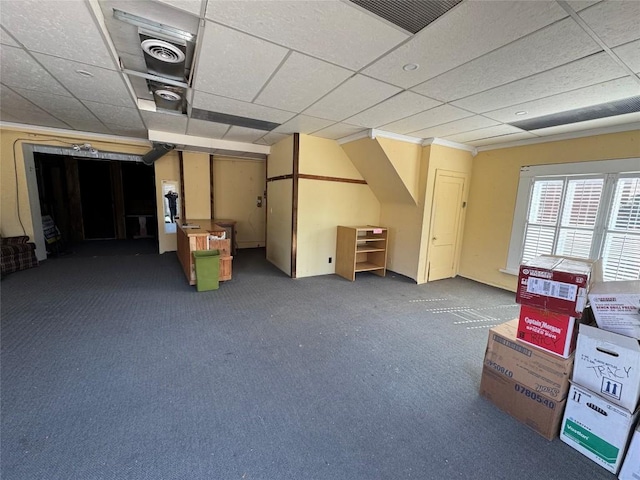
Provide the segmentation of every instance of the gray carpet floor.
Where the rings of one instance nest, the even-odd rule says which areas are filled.
[[[616,478],[559,440],[549,442],[496,408],[477,393],[489,327],[517,316],[514,294],[459,278],[419,285],[391,272],[384,278],[362,273],[353,283],[334,275],[292,280],[264,260],[264,250],[240,250],[234,260],[233,279],[214,291],[199,293],[187,284],[175,254],[93,254],[88,250],[43,262],[38,268],[12,274],[1,281],[1,472],[3,480],[42,479],[319,479],[519,479],[606,480]]]

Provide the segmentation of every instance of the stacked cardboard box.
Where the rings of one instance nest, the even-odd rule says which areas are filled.
[[[621,298],[637,289],[640,295],[640,282],[609,282],[595,285],[589,297],[598,327],[580,324],[571,389],[568,397],[560,435],[561,439],[612,473],[617,473],[621,466],[630,437],[638,417],[638,405],[640,398],[640,346],[636,337],[619,334],[620,331],[633,334],[635,329],[629,328],[638,312],[626,307]],[[634,459],[632,454],[628,464],[633,465]],[[630,466],[624,470],[634,469],[638,467]]]

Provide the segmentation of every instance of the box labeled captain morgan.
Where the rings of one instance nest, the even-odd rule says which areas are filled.
[[[520,311],[517,334],[517,338],[522,341],[560,356],[567,359],[575,349],[577,334],[577,326],[580,321],[571,316],[537,308],[526,305],[522,305]]]
[[[587,295],[591,284],[601,276],[599,261],[542,255],[534,258],[520,265],[516,297],[517,303],[568,315],[580,319],[587,302]]]

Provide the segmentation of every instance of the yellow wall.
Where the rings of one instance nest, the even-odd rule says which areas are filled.
[[[267,259],[277,267],[288,275],[291,275],[292,197],[292,179],[287,179],[267,182],[267,205],[266,252]],[[275,177],[292,173],[293,165],[293,137],[290,136],[271,146],[271,151],[267,161],[267,178]]]
[[[335,273],[336,238],[338,225],[378,224],[380,214],[380,204],[368,185],[332,181],[300,178],[298,186],[298,209],[296,278]],[[299,167],[300,173],[318,176],[361,180],[362,178],[337,141],[304,135],[300,135],[300,154]]]
[[[479,152],[473,161],[473,170],[466,217],[464,240],[461,256],[460,275],[488,284],[515,291],[517,280],[515,276],[499,272],[506,264],[520,172],[522,166],[640,157],[640,131],[626,132]]]
[[[184,196],[184,204],[186,219],[211,219],[210,174],[210,161],[209,154],[198,152],[190,152],[184,151],[183,156]]]
[[[417,144],[380,137],[377,140],[406,187],[416,202],[417,202],[421,194],[419,187],[421,163],[421,153],[422,147]]]
[[[214,168],[214,218],[235,220],[237,233],[236,240],[239,248],[265,247],[265,216],[264,199],[261,207],[257,207],[257,196],[264,197],[265,183],[265,161],[215,156],[213,164]]]

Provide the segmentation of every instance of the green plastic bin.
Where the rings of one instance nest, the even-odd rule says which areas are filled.
[[[219,261],[220,255],[219,250],[198,250],[193,252],[195,264],[196,278],[196,287],[198,292],[204,291],[215,290],[219,289]]]

